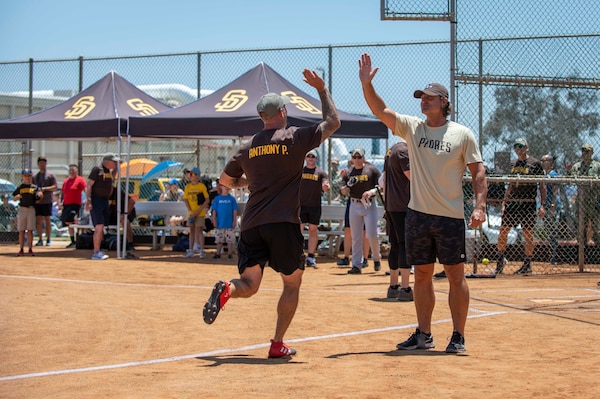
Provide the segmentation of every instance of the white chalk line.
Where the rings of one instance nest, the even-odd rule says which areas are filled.
[[[155,359],[97,366],[32,373],[0,377],[0,382],[32,378],[97,371],[157,364],[213,356],[258,349],[265,348],[270,346],[270,342],[245,346],[232,349],[222,349],[206,352]],[[393,326],[366,330],[324,335],[286,340],[286,343],[295,343],[322,340],[339,338],[400,330],[412,328],[416,328],[417,324],[408,324],[401,326]],[[473,315],[468,317],[469,319],[493,316],[507,313],[509,312],[488,312],[481,314]],[[431,323],[433,324],[452,323],[452,319],[443,319]]]

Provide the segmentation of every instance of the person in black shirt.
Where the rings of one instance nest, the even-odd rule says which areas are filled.
[[[17,256],[24,256],[24,243],[25,231],[27,231],[28,236],[29,255],[34,256],[32,248],[33,242],[33,232],[36,227],[36,220],[35,207],[36,201],[40,200],[43,196],[43,194],[35,184],[32,184],[32,172],[29,168],[22,171],[22,178],[23,182],[13,193],[13,197],[15,201],[19,201],[18,220],[19,241],[20,249]]]
[[[216,283],[211,295],[204,307],[203,316],[207,324],[213,323],[222,308],[230,297],[247,298],[257,293],[263,277],[263,269],[267,264],[281,275],[283,289],[277,308],[277,322],[269,353],[269,358],[281,358],[296,354],[295,350],[284,344],[283,338],[293,318],[298,305],[300,288],[304,269],[303,237],[300,231],[299,212],[300,208],[299,193],[303,163],[307,152],[316,147],[334,133],[340,126],[340,121],[332,99],[322,78],[314,71],[303,69],[304,81],[317,90],[321,101],[323,121],[308,127],[287,126],[287,104],[292,107],[291,98],[274,93],[265,94],[258,102],[257,110],[264,124],[264,129],[256,134],[239,149],[227,163],[219,179],[220,183],[231,188],[248,187],[250,194],[242,217],[240,239],[238,246],[238,267],[240,278]]]

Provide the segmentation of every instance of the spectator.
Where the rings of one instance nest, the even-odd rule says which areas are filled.
[[[136,219],[135,201],[136,194],[130,193],[126,199],[124,190],[121,190],[121,200],[120,221],[119,225],[126,231],[126,237],[127,243],[126,247],[128,251],[135,250],[133,243],[133,231],[130,224]],[[115,182],[109,201],[110,215],[108,225],[118,225],[119,214],[117,210],[118,204],[117,200],[118,196],[118,191],[116,184],[118,169],[113,169],[112,171],[113,179]],[[133,254],[127,253],[125,257],[134,258]]]
[[[39,171],[34,177],[33,181],[43,194],[43,197],[35,204],[36,216],[36,223],[39,240],[35,246],[43,246],[43,233],[45,230],[46,236],[46,244],[47,246],[51,245],[51,237],[52,227],[51,222],[53,197],[52,193],[57,189],[57,181],[54,175],[47,171],[47,159],[41,155],[37,160]]]
[[[584,225],[583,229],[586,242],[593,241],[596,245],[600,244],[600,190],[597,185],[590,186],[588,185],[579,185],[577,188],[577,215],[581,209],[584,217],[579,217],[575,220],[583,220]],[[592,144],[585,144],[581,147],[582,155],[582,160],[576,163],[572,167],[571,172],[572,176],[581,177],[596,178],[600,177],[600,162],[592,159],[594,151]]]
[[[63,207],[61,217],[62,224],[68,227],[69,234],[71,242],[68,244],[67,248],[72,248],[76,246],[74,229],[73,229],[72,225],[77,223],[80,214],[82,203],[82,194],[86,189],[86,181],[79,173],[78,166],[72,163],[69,167],[69,177],[65,179],[62,186],[63,198]]]
[[[387,294],[387,298],[393,298],[405,302],[414,301],[414,295],[409,284],[411,266],[407,261],[405,239],[405,220],[410,198],[410,167],[407,143],[402,141],[392,146],[385,156],[383,177],[382,181],[385,194],[385,203],[386,225],[390,246],[388,260],[390,271],[390,283]],[[399,274],[401,278],[399,283]]]
[[[8,194],[2,194],[2,204],[0,207],[0,231],[12,231],[16,230],[17,225],[17,221],[18,211],[16,207],[8,201],[10,197]]]
[[[339,171],[339,160],[336,158],[332,158],[330,165],[331,172],[330,173],[330,189],[328,192],[324,192],[323,199],[324,201],[328,202],[329,196],[331,196],[331,201],[336,201],[334,202],[340,201],[340,195],[339,190],[342,184],[341,177]]]
[[[321,196],[323,192],[328,192],[330,188],[328,176],[326,171],[317,166],[317,151],[313,149],[306,154],[305,165],[303,169],[302,178],[300,186],[300,219],[301,223],[300,228],[303,233],[306,224],[308,224],[308,255],[306,259],[306,266],[317,268],[315,256],[318,242],[318,227],[320,223],[321,213]]]
[[[374,267],[375,271],[380,271],[380,251],[377,232],[378,215],[376,201],[370,199],[376,195],[375,187],[380,176],[379,170],[371,164],[365,162],[365,150],[360,146],[351,151],[353,167],[343,178],[344,185],[340,190],[343,195],[350,194],[349,216],[350,228],[352,239],[352,267],[347,274],[361,274],[364,266],[363,261],[368,258],[368,252],[364,253],[363,244],[363,227],[366,231],[366,237],[373,254]]]
[[[216,227],[215,239],[216,247],[216,252],[212,259],[220,259],[222,253],[223,243],[227,244],[228,259],[232,261],[233,257],[235,238],[235,229],[237,225],[238,205],[234,197],[230,195],[230,188],[217,183],[217,188],[220,193],[214,198],[211,207],[212,212],[211,215],[213,225]]]
[[[559,195],[559,185],[547,183],[546,186],[546,200],[545,205],[546,213],[544,217],[544,229],[551,248],[550,264],[556,264],[558,260],[557,256],[558,242],[558,235],[557,226],[561,210],[561,201]],[[554,156],[550,154],[545,154],[540,161],[546,177],[554,178],[558,176],[558,172],[553,168],[555,160]]]
[[[187,222],[190,229],[189,236],[189,248],[183,256],[189,258],[194,257],[194,245],[198,243],[198,252],[201,259],[205,258],[203,229],[205,224],[206,209],[208,209],[209,199],[209,195],[205,184],[200,181],[200,172],[199,168],[195,167],[189,171],[190,182],[185,187],[183,200],[188,210],[187,218]]]
[[[29,248],[28,255],[35,256],[32,248],[34,236],[33,231],[36,225],[35,202],[43,197],[41,190],[34,184],[32,184],[32,172],[29,168],[22,171],[22,179],[23,183],[13,192],[13,200],[19,201],[18,218],[19,243],[20,249],[17,256],[23,256],[24,252],[25,232],[27,232],[27,240]]]
[[[410,199],[406,217],[407,262],[415,266],[414,300],[418,325],[416,331],[405,341],[398,344],[396,348],[404,350],[435,348],[431,331],[431,320],[435,302],[435,293],[432,280],[436,259],[443,264],[450,286],[448,299],[453,325],[453,333],[445,352],[456,353],[465,351],[464,335],[469,305],[469,289],[464,275],[465,245],[465,219],[462,192],[463,172],[467,166],[471,172],[476,202],[468,225],[477,229],[485,220],[485,209],[487,185],[481,156],[474,134],[464,126],[447,119],[451,112],[448,90],[440,83],[431,83],[422,90],[416,90],[412,96],[420,99],[421,112],[426,116],[426,120],[407,115],[401,115],[389,108],[375,90],[372,81],[379,69],[371,67],[371,57],[365,53],[359,61],[359,74],[365,99],[370,109],[394,134],[402,137],[407,143],[411,162]]]
[[[259,289],[262,280],[264,268],[267,264],[281,275],[283,290],[277,306],[277,323],[268,356],[272,358],[288,357],[296,354],[296,350],[287,346],[283,339],[297,309],[304,267],[303,238],[299,228],[299,193],[303,163],[307,152],[324,141],[339,128],[340,122],[334,104],[322,78],[314,71],[303,69],[304,81],[317,90],[321,101],[323,122],[307,127],[287,126],[287,105],[291,101],[289,97],[271,93],[262,96],[256,108],[264,124],[264,129],[256,134],[237,151],[225,166],[220,178],[221,184],[233,188],[248,186],[250,194],[241,222],[241,232],[238,248],[238,266],[240,277],[229,282],[222,280],[216,283],[212,293],[204,307],[203,315],[205,323],[212,324],[229,298],[240,297],[245,298],[253,296]]]
[[[90,212],[92,222],[94,226],[93,243],[93,251],[92,260],[104,260],[109,257],[100,249],[104,236],[104,225],[109,222],[110,216],[110,207],[109,203],[113,188],[113,170],[116,169],[120,160],[115,154],[108,153],[104,155],[101,165],[93,167],[88,178],[86,190],[86,198],[85,209]]]
[[[183,191],[180,187],[180,182],[175,178],[173,178],[168,181],[166,191],[159,196],[159,201],[169,201],[178,202],[183,200]],[[170,226],[177,226],[181,225],[183,221],[183,217],[180,215],[170,215],[168,222]],[[172,230],[171,234],[176,234],[176,232]]]
[[[534,250],[534,228],[536,221],[536,216],[538,184],[534,183],[511,183],[507,187],[502,205],[502,220],[498,238],[498,256],[495,274],[502,274],[506,261],[505,254],[508,234],[511,228],[521,225],[525,241],[525,254],[522,267],[514,273],[527,275],[532,273],[531,263]],[[511,161],[511,168],[510,175],[535,176],[543,175],[544,171],[540,162],[528,154],[529,150],[527,141],[523,138],[517,138],[512,146],[518,158]],[[543,218],[546,212],[546,190],[545,185],[542,181],[539,186],[541,207],[537,212],[537,216]]]

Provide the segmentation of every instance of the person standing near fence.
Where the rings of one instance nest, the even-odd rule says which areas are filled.
[[[485,210],[487,186],[482,158],[474,135],[467,127],[446,119],[452,111],[447,89],[439,83],[431,83],[422,90],[416,90],[413,97],[421,99],[421,112],[426,116],[426,120],[407,115],[401,115],[386,106],[382,98],[375,91],[372,81],[379,69],[371,67],[371,57],[365,53],[359,61],[359,75],[365,99],[372,112],[395,134],[403,138],[407,143],[411,162],[410,199],[406,217],[405,237],[407,245],[407,262],[415,266],[414,300],[418,324],[416,331],[405,341],[398,344],[396,348],[404,350],[435,348],[431,328],[432,315],[435,304],[435,293],[432,280],[436,258],[443,264],[450,286],[448,301],[452,317],[453,327],[452,337],[446,349],[448,353],[465,352],[464,334],[469,304],[469,289],[464,275],[465,247],[465,226],[462,185],[464,171],[467,166],[471,172],[476,203],[468,224],[475,229],[486,220]]]
[[[104,226],[109,222],[110,214],[110,207],[109,202],[113,188],[113,170],[117,168],[120,160],[114,153],[105,154],[101,165],[93,167],[88,178],[86,192],[86,200],[85,207],[90,213],[94,227],[93,242],[93,251],[92,260],[104,260],[109,257],[100,250],[104,235]]]
[[[387,151],[384,162],[383,181],[383,187],[385,195],[385,202],[386,226],[389,239],[390,249],[388,260],[390,271],[390,284],[387,294],[387,298],[393,298],[405,302],[414,301],[414,295],[409,284],[411,266],[407,261],[405,239],[405,220],[410,198],[410,166],[407,143],[402,141],[395,144]]]
[[[373,253],[374,267],[375,271],[379,271],[381,258],[377,232],[378,217],[376,199],[377,192],[375,188],[380,176],[379,170],[373,165],[365,161],[365,149],[360,146],[351,151],[353,167],[343,178],[344,186],[339,190],[344,195],[349,194],[349,219],[352,238],[352,267],[347,274],[361,274],[368,257],[368,250],[364,253],[363,228],[366,233],[366,238]]]
[[[600,245],[600,190],[596,184],[592,186],[580,184],[577,188],[578,197],[577,198],[577,213],[582,212],[582,217],[577,216],[577,221],[583,220],[584,238],[588,244],[591,239],[596,245]],[[600,162],[593,159],[594,147],[590,144],[585,144],[581,146],[582,156],[582,160],[574,164],[570,172],[572,176],[592,178],[600,178]]]
[[[71,242],[67,246],[66,248],[73,248],[76,246],[74,229],[73,229],[72,224],[76,224],[79,217],[82,204],[82,194],[86,189],[87,184],[84,178],[78,174],[78,166],[72,163],[69,167],[69,177],[65,179],[62,186],[63,198],[63,208],[61,218],[63,225],[68,226],[68,230]]]
[[[545,206],[546,212],[544,218],[544,229],[548,240],[551,246],[551,250],[550,263],[555,265],[558,261],[557,255],[558,243],[558,235],[557,226],[561,210],[561,202],[559,194],[559,185],[548,183],[546,186],[546,197]],[[554,178],[558,176],[558,172],[553,168],[554,164],[555,158],[552,154],[545,154],[540,161],[546,177]]]
[[[189,258],[194,257],[194,245],[198,245],[199,256],[201,259],[205,258],[204,245],[204,237],[203,230],[205,223],[206,211],[209,205],[209,195],[206,185],[200,181],[200,171],[198,167],[194,167],[189,171],[190,181],[185,187],[183,196],[183,200],[188,210],[187,219],[187,223],[189,227],[189,248],[183,256]]]
[[[311,149],[316,148],[340,127],[340,121],[333,101],[321,76],[314,71],[303,69],[304,82],[317,90],[321,101],[323,122],[306,127],[287,126],[287,106],[291,98],[274,93],[263,95],[256,106],[265,128],[247,141],[227,163],[220,177],[220,183],[231,188],[249,187],[250,194],[242,217],[240,239],[238,245],[238,266],[240,277],[229,282],[222,280],[216,283],[203,311],[204,322],[212,324],[229,298],[247,298],[257,293],[263,277],[263,269],[267,264],[281,275],[283,290],[277,306],[277,319],[275,331],[268,354],[271,359],[296,355],[296,350],[286,345],[283,339],[297,309],[304,267],[304,239],[299,226],[300,201],[299,194],[305,156]]]
[[[17,256],[24,256],[25,234],[27,231],[27,243],[29,247],[28,255],[35,256],[32,249],[34,236],[33,232],[36,225],[35,202],[42,198],[43,194],[39,188],[34,184],[32,184],[32,172],[29,168],[22,170],[22,183],[13,193],[13,199],[19,202],[17,226],[19,233],[19,243],[20,249]]]
[[[58,189],[56,177],[51,173],[47,171],[47,160],[45,156],[41,156],[36,160],[40,171],[34,176],[33,181],[43,194],[43,197],[35,204],[37,230],[39,239],[35,246],[43,246],[43,233],[46,232],[46,244],[47,246],[51,245],[51,239],[52,227],[51,220],[52,212],[53,192]]]
[[[213,200],[211,206],[211,218],[216,230],[215,234],[216,252],[212,259],[220,259],[222,254],[223,244],[227,244],[228,259],[233,260],[234,244],[236,239],[235,234],[235,229],[237,225],[238,211],[238,205],[236,200],[230,193],[229,187],[217,183],[216,187],[218,194]]]
[[[534,250],[534,229],[536,221],[536,217],[543,218],[546,212],[546,198],[547,194],[544,182],[542,180],[539,185],[540,201],[541,207],[537,210],[538,183],[509,183],[502,204],[502,220],[498,238],[498,248],[496,274],[502,274],[506,261],[505,255],[508,234],[511,228],[521,225],[525,241],[524,258],[522,267],[517,270],[514,274],[527,275],[532,273],[531,263]],[[509,174],[513,176],[517,175],[527,177],[544,176],[544,171],[540,162],[528,154],[529,150],[528,144],[525,138],[517,138],[513,144],[513,148],[518,158],[511,161],[511,170]]]
[[[328,176],[326,171],[317,166],[317,151],[313,149],[307,153],[300,187],[300,217],[301,223],[300,228],[303,233],[306,224],[308,224],[308,255],[306,259],[306,266],[315,268],[317,267],[315,255],[318,242],[318,227],[320,223],[321,215],[321,197],[323,192],[327,192],[330,189]]]

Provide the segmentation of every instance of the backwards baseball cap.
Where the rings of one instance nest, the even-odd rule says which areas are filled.
[[[200,176],[201,173],[199,168],[197,167],[193,167],[189,172],[194,174]]]
[[[306,154],[306,156],[311,155],[315,157],[316,159],[318,156],[317,151],[314,149],[310,151]]]
[[[361,147],[358,147],[354,149],[349,153],[352,155],[353,155],[357,153],[361,156],[364,156],[365,154],[365,149]]]
[[[581,150],[590,151],[594,152],[593,151],[593,146],[591,144],[587,143],[582,145]]]
[[[112,153],[108,153],[104,155],[103,160],[104,161],[112,161],[119,162],[120,160],[121,159],[114,154]]]
[[[37,159],[38,164],[41,161],[47,162],[47,158],[44,156],[39,156]]]
[[[449,97],[446,87],[439,83],[430,83],[422,90],[417,90],[413,93],[415,98],[421,98],[422,95],[425,94],[432,96],[439,96],[447,98]]]
[[[522,145],[526,147],[528,146],[528,144],[525,138],[518,138],[514,141],[513,145],[518,145],[516,144]]]
[[[291,101],[288,96],[282,96],[278,94],[274,93],[267,93],[261,97],[257,105],[257,111],[260,115],[265,117],[270,118],[276,115],[279,111],[285,104],[289,104]]]
[[[22,175],[32,175],[32,170],[30,169],[23,169],[22,171]]]

